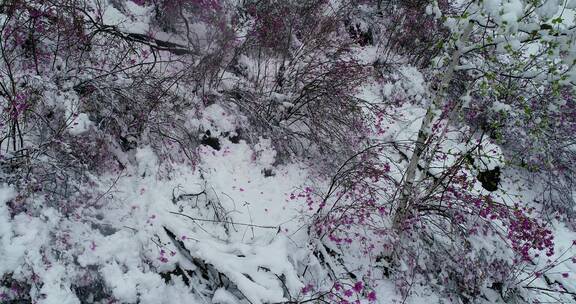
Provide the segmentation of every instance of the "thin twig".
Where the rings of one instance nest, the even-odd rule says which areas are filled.
[[[230,221],[218,220],[214,220],[195,218],[190,216],[182,213],[169,211],[169,213],[186,217],[194,221],[208,222],[217,223],[225,223],[235,225],[245,226],[258,228],[267,229],[278,229],[278,226],[272,226],[260,225],[243,223],[239,223]]]

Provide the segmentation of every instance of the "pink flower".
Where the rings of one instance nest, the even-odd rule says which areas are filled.
[[[360,282],[356,282],[353,288],[353,289],[356,293],[360,293],[362,291],[363,287],[363,283],[359,281]]]
[[[376,293],[373,291],[372,291],[368,294],[367,299],[371,302],[377,301],[376,300]]]
[[[302,288],[301,292],[304,294],[306,294],[312,291],[313,291],[314,287],[312,284],[307,284],[306,286]]]
[[[351,297],[353,294],[352,290],[346,290],[344,293],[345,296],[347,297]]]

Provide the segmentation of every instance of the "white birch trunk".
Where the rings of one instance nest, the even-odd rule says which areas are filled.
[[[405,218],[411,207],[411,200],[413,200],[415,177],[416,179],[416,170],[426,147],[426,142],[429,138],[431,127],[434,117],[434,111],[437,105],[441,104],[444,97],[444,93],[453,77],[455,69],[459,62],[464,49],[464,45],[468,40],[474,23],[470,22],[465,29],[456,44],[456,49],[452,55],[450,64],[447,69],[442,79],[441,84],[432,101],[429,105],[419,130],[414,151],[410,159],[404,178],[404,182],[400,193],[399,202],[394,219],[394,227],[398,229]]]

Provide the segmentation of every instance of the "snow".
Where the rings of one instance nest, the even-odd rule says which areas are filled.
[[[83,113],[79,113],[72,121],[69,129],[68,132],[73,135],[80,135],[88,131],[92,124],[87,114]]]
[[[426,14],[429,15],[435,15],[433,16],[437,19],[440,19],[442,16],[442,12],[438,6],[438,5],[437,1],[433,1],[433,2],[427,5],[425,9]]]
[[[40,275],[44,284],[40,290],[40,293],[45,294],[45,298],[38,302],[42,304],[55,304],[59,303],[66,304],[80,304],[79,300],[70,289],[70,283],[67,277],[67,271],[64,266],[56,264],[49,268],[45,272]]]
[[[5,203],[15,198],[16,192],[10,187],[6,185],[2,185],[0,188],[0,242],[0,256],[2,256],[2,263],[0,263],[0,275],[3,275],[18,266],[21,260],[21,256],[25,248],[18,239],[14,239],[12,224],[10,220],[10,214]]]
[[[276,152],[273,148],[271,139],[267,139],[260,137],[259,141],[254,147],[258,164],[264,168],[271,168],[275,161],[276,156]]]
[[[244,304],[313,302],[311,298],[336,287],[335,281],[350,292],[356,284],[358,303],[369,304],[368,291],[376,291],[376,303],[456,303],[445,291],[460,287],[444,286],[440,279],[452,274],[443,269],[427,278],[413,271],[427,268],[427,256],[399,257],[399,266],[381,260],[388,252],[401,252],[403,246],[423,246],[412,242],[388,244],[393,219],[378,208],[369,211],[380,217],[370,224],[386,233],[375,235],[373,228],[353,221],[339,226],[350,229],[350,244],[338,244],[314,235],[310,225],[335,211],[317,207],[320,201],[355,209],[363,202],[353,196],[326,197],[334,184],[339,190],[365,194],[357,185],[332,183],[334,168],[318,168],[316,150],[303,156],[289,155],[277,149],[283,139],[270,135],[283,125],[270,126],[270,133],[261,132],[248,119],[241,102],[259,102],[261,98],[283,113],[294,110],[296,92],[275,86],[271,89],[279,66],[290,62],[274,57],[262,61],[239,47],[236,70],[216,71],[224,80],[218,88],[200,88],[183,81],[165,94],[178,92],[170,103],[175,109],[146,109],[143,116],[121,113],[122,115],[96,115],[71,82],[53,83],[39,76],[29,81],[46,82],[46,89],[38,96],[46,106],[63,111],[62,133],[28,153],[42,153],[45,145],[55,145],[68,140],[92,140],[91,136],[101,135],[105,143],[87,152],[100,170],[93,170],[81,161],[82,152],[61,155],[44,154],[22,168],[30,169],[25,178],[14,183],[14,175],[21,174],[17,159],[8,153],[2,154],[0,171],[0,280],[30,283],[29,290],[23,290],[35,303],[88,303],[98,296],[96,289],[110,294],[99,302],[115,301],[119,303],[163,303]],[[391,166],[386,181],[367,181],[383,192],[374,204],[385,206],[396,204],[393,200],[406,177],[404,175],[426,112],[433,113],[432,126],[423,130],[432,135],[419,163],[412,197],[430,199],[426,196],[431,190],[420,185],[432,185],[427,176],[442,177],[448,168],[461,166],[461,172],[473,177],[483,170],[501,167],[503,177],[497,190],[489,192],[472,178],[466,192],[483,198],[490,195],[497,205],[537,206],[534,216],[542,216],[553,230],[555,254],[550,259],[569,259],[576,256],[574,229],[562,219],[546,219],[535,201],[546,190],[544,181],[515,170],[505,155],[507,148],[463,120],[464,111],[453,113],[442,108],[447,98],[469,110],[478,99],[476,88],[439,98],[440,104],[432,104],[434,93],[427,82],[443,73],[442,54],[432,68],[405,63],[406,58],[389,64],[386,77],[367,76],[364,85],[350,94],[361,101],[367,141],[350,148],[353,152],[365,144],[386,144],[374,160]],[[519,20],[530,7],[524,0],[486,0],[470,7],[482,7],[497,23],[506,24],[502,35],[494,37],[499,55],[506,55],[505,44],[515,50],[537,55],[542,46],[536,43],[527,45],[522,42],[525,29],[539,29],[538,24],[525,24]],[[147,33],[158,26],[151,1],[141,5],[130,1],[103,1],[103,23],[131,33]],[[515,255],[499,234],[466,236],[471,258],[486,256],[512,261]],[[560,263],[545,274],[552,284],[541,278],[533,281],[534,287],[561,287],[576,293],[576,263]],[[382,55],[381,46],[353,46],[350,56],[369,67]],[[204,51],[217,49],[217,43],[209,42],[210,25],[195,19],[189,26]],[[487,113],[518,115],[516,101],[498,100],[486,105]],[[530,271],[548,266],[548,258],[531,252],[532,261],[508,285],[531,276]],[[539,22],[559,16],[559,1],[545,1],[537,10]],[[489,286],[482,286],[478,303],[502,303],[503,297]],[[228,91],[240,88],[254,95],[254,100],[227,100]],[[114,140],[141,127],[146,130],[131,137],[135,147],[122,147]],[[184,36],[158,30],[155,37],[172,41],[188,42]],[[123,88],[134,84],[128,74],[116,76],[111,83]],[[186,66],[186,71],[202,67],[198,58],[172,64]],[[555,112],[571,104],[561,98],[545,106]],[[219,140],[220,150],[199,143],[205,135]],[[0,284],[0,303],[4,296],[16,297],[16,289]],[[432,236],[430,242],[450,243],[452,236],[444,232]],[[426,7],[426,15],[443,16],[435,0]],[[544,295],[517,288],[527,299],[545,301]],[[462,72],[479,64],[472,59],[457,63]],[[243,27],[234,43],[253,42]],[[312,42],[295,38],[290,42],[304,51]],[[51,184],[67,184],[64,194],[53,192]],[[95,156],[101,147],[112,162],[102,161]],[[462,156],[474,150],[474,159],[462,165]],[[125,114],[127,123],[115,125],[113,120]],[[191,151],[187,156],[176,149],[174,142]],[[155,122],[150,126],[140,127],[138,118]],[[310,193],[310,208],[298,193]],[[445,21],[456,31],[461,23],[454,20]],[[402,283],[411,284],[405,295],[400,294]],[[497,229],[506,229],[502,221],[494,221]],[[338,158],[337,150],[321,156]],[[560,27],[567,30],[571,21],[563,21]],[[33,133],[35,126],[26,126],[25,133]],[[567,40],[561,53],[571,51]],[[369,4],[361,7],[363,13],[370,13]],[[464,46],[464,51],[472,51],[477,45]],[[155,67],[166,73],[164,62]],[[313,147],[316,143],[302,140],[302,144]],[[365,19],[360,23],[366,30],[370,25]],[[576,8],[576,1],[569,1],[567,7]],[[40,139],[26,137],[27,144]],[[374,245],[373,251],[364,251],[368,245]],[[398,278],[410,278],[411,282],[398,281]],[[90,295],[83,299],[82,288]],[[536,117],[533,122],[547,123]]]
[[[537,14],[544,20],[547,20],[551,18],[555,15],[557,14],[561,7],[563,7],[563,0],[547,0],[549,1],[544,1],[536,10]]]
[[[403,84],[403,86],[408,98],[415,98],[416,101],[420,101],[425,97],[426,87],[426,83],[423,76],[416,68],[408,66],[404,66],[399,69],[399,73],[407,80]]]
[[[291,192],[301,187],[300,183],[306,181],[306,171],[293,165],[285,167],[277,165],[274,169],[275,175],[270,177],[264,176],[262,169],[268,169],[273,160],[275,152],[271,149],[269,140],[261,140],[255,147],[256,151],[252,150],[247,143],[231,144],[225,143],[222,149],[222,153],[214,153],[206,148],[203,152],[204,157],[201,164],[206,182],[213,187],[224,209],[233,211],[234,217],[238,222],[258,224],[264,226],[275,226],[282,223],[286,223],[283,228],[291,230],[294,224],[288,224],[298,216],[299,206],[291,204],[286,200]],[[247,227],[238,227],[237,238],[244,239],[249,235],[255,238],[266,235],[271,236],[277,233],[272,229],[258,229],[252,230]]]
[[[299,281],[297,274],[293,272],[293,267],[287,259],[286,246],[286,242],[281,237],[267,246],[247,246],[244,244],[221,244],[212,242],[199,244],[197,251],[198,256],[215,266],[218,270],[226,275],[235,282],[237,286],[242,293],[250,302],[259,304],[263,303],[278,302],[286,301],[277,276],[285,276],[287,286],[292,294],[296,292],[304,286]]]
[[[135,156],[138,164],[138,173],[140,176],[144,176],[148,175],[153,174],[157,171],[158,160],[155,154],[150,146],[145,146],[137,149]]]
[[[204,109],[203,114],[203,118],[201,123],[207,130],[213,129],[222,132],[226,132],[235,131],[237,124],[235,121],[235,117],[231,115],[228,111],[218,104],[212,104]]]
[[[83,267],[104,265],[99,271],[106,285],[117,299],[125,303],[171,303],[167,293],[196,299],[184,285],[165,285],[159,275],[141,262],[143,256],[151,260],[158,269],[170,270],[175,264],[186,265],[190,263],[185,253],[180,251],[168,238],[162,238],[167,259],[166,263],[159,261],[159,247],[150,239],[151,235],[165,235],[163,226],[176,233],[178,238],[182,239],[190,255],[205,261],[227,276],[254,303],[276,302],[285,300],[277,275],[285,277],[285,284],[295,294],[303,287],[291,261],[292,247],[283,233],[296,231],[300,225],[297,219],[300,207],[287,202],[288,193],[299,187],[299,183],[306,179],[302,169],[291,166],[286,167],[276,166],[274,176],[266,177],[261,173],[261,168],[269,168],[274,161],[275,153],[272,149],[270,140],[262,139],[254,150],[242,141],[238,144],[224,143],[222,150],[216,154],[205,148],[200,171],[192,171],[188,168],[181,168],[168,179],[162,179],[162,165],[150,146],[139,147],[135,153],[137,165],[133,173],[125,172],[115,186],[121,191],[114,193],[114,203],[107,206],[102,218],[95,227],[109,226],[114,228],[109,235],[91,232],[89,226],[77,226],[74,238],[84,246],[83,253],[78,256],[78,262]],[[170,212],[182,213],[197,218],[211,220],[210,210],[205,211],[190,205],[191,201],[181,201],[176,207],[171,200],[174,194],[197,193],[206,190],[210,200],[218,200],[231,224],[227,233],[218,222],[196,222]],[[52,285],[54,298],[72,304],[68,298],[70,282],[62,282],[58,288]],[[215,302],[234,303],[230,294],[220,291],[214,295]],[[2,267],[16,267],[21,261],[21,257],[6,254],[14,263],[2,263]],[[19,252],[31,245],[17,246],[17,239],[13,239],[10,246],[3,247]],[[54,285],[65,274],[55,268],[52,281]],[[3,188],[2,197],[9,199],[14,196],[14,191]],[[31,236],[35,234],[28,224],[26,233]],[[7,242],[7,234],[3,232],[2,242]],[[270,226],[270,228],[261,228],[249,225]],[[109,184],[103,183],[101,188],[108,188]],[[168,252],[178,252],[172,257]],[[211,188],[204,188],[207,183]]]
[[[150,24],[151,20],[150,15],[153,9],[151,6],[141,6],[131,1],[125,1],[120,9],[124,10],[120,12],[119,7],[115,7],[113,3],[105,7],[102,17],[102,20],[104,24],[118,27],[121,30],[127,33],[147,34],[150,29]]]
[[[497,16],[500,12],[500,8],[502,3],[501,0],[484,0],[483,2],[484,8],[485,10],[495,16]]]
[[[110,6],[105,10],[102,18],[105,24],[116,25],[121,23],[127,19],[125,17],[117,8]]]
[[[212,303],[217,304],[240,304],[239,300],[232,294],[225,289],[224,288],[220,288],[216,290],[212,299]]]
[[[508,112],[512,110],[511,106],[506,104],[499,101],[495,101],[492,106],[492,109],[497,112],[503,111],[501,112]]]
[[[509,0],[508,2],[504,3],[502,7],[503,13],[500,17],[503,22],[506,22],[510,32],[516,32],[518,29],[518,21],[524,14],[524,6],[521,0]]]
[[[39,303],[53,304],[58,303],[74,304],[80,302],[70,289],[70,280],[67,269],[59,261],[53,261],[52,267],[44,268],[41,261],[40,249],[47,245],[48,235],[59,222],[59,215],[54,209],[46,208],[42,213],[43,219],[20,214],[11,219],[8,213],[6,202],[16,198],[16,194],[13,189],[4,185],[0,190],[0,219],[2,223],[0,227],[0,254],[2,254],[2,263],[0,263],[0,277],[12,273],[18,276],[26,271],[25,262],[38,269],[44,269],[38,275],[43,284],[40,290],[45,296]]]

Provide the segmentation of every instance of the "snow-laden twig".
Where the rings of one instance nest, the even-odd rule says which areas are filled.
[[[212,220],[196,218],[182,213],[169,211],[169,213],[186,217],[187,218],[194,221],[206,222],[217,223],[223,223],[235,225],[252,227],[256,228],[269,229],[279,229],[279,227],[277,226],[271,226],[252,224],[244,223],[240,223],[231,221],[217,220]]]

